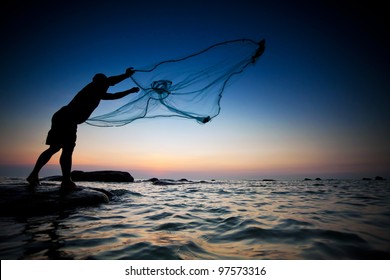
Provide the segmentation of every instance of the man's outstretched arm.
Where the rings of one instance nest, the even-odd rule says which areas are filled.
[[[140,92],[138,87],[133,87],[133,88],[121,92],[113,93],[105,93],[102,98],[102,100],[112,100],[119,99],[132,93]]]
[[[108,83],[111,87],[112,86],[128,78],[133,75],[135,71],[134,72],[133,68],[128,68],[125,73],[120,75],[114,76],[112,76],[108,77]]]

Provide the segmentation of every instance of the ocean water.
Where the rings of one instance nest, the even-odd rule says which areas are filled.
[[[82,207],[42,216],[0,217],[0,259],[272,259],[276,260],[295,259],[390,259],[390,185],[388,181],[335,180],[311,181],[244,181],[176,182],[172,185],[156,185],[141,180],[134,183],[81,183],[79,185],[104,188],[115,194],[110,203],[92,207]],[[14,184],[19,179],[11,179]]]

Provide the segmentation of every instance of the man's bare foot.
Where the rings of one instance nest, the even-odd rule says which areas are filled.
[[[26,179],[26,180],[29,184],[29,186],[34,187],[38,186],[40,185],[39,178],[36,176],[29,175]]]
[[[61,185],[61,189],[66,190],[75,190],[80,188],[72,181],[70,180],[68,181],[62,181]]]

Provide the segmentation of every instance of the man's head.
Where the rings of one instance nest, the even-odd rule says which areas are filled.
[[[106,82],[107,80],[107,76],[101,73],[96,74],[93,78],[93,82],[102,83]]]

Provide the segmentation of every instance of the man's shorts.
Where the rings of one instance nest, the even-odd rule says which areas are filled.
[[[49,132],[46,140],[46,144],[49,145],[64,147],[73,147],[76,145],[77,133],[77,123],[72,120],[72,117],[66,105],[58,111],[53,115],[51,128]]]

